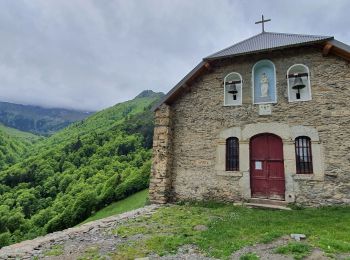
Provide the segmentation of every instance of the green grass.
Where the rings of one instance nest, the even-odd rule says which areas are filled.
[[[89,248],[84,252],[83,256],[79,257],[78,260],[104,260],[107,258],[103,256],[100,256],[99,251],[100,250],[97,246],[93,246]]]
[[[63,254],[63,245],[55,245],[53,246],[52,246],[50,250],[47,251],[43,254],[46,256],[59,256]]]
[[[350,252],[350,207],[307,208],[302,210],[284,211],[254,209],[218,204],[205,205],[197,204],[191,204],[160,208],[154,215],[134,219],[113,231],[120,236],[126,238],[127,242],[121,245],[115,253],[115,259],[131,259],[148,255],[152,253],[163,255],[175,253],[180,246],[187,244],[196,244],[202,252],[209,256],[225,259],[240,248],[258,243],[268,243],[279,237],[293,233],[301,233],[306,234],[308,243],[313,247],[318,247],[329,253],[345,253]],[[196,225],[207,225],[209,230],[203,231],[193,230]],[[144,234],[142,239],[132,241],[127,239],[137,234]]]
[[[108,217],[114,215],[119,214],[145,206],[146,202],[148,198],[148,189],[141,191],[130,196],[120,201],[113,203],[97,212],[80,224],[80,225],[88,222]]]
[[[311,253],[311,248],[308,244],[297,242],[291,242],[287,244],[287,245],[276,248],[275,252],[279,254],[287,254],[294,255],[292,256],[296,259],[302,259]]]
[[[254,253],[248,253],[243,255],[238,259],[243,260],[259,260],[260,258],[259,256]]]

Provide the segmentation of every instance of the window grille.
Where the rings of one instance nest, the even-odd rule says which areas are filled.
[[[295,142],[296,160],[296,164],[297,174],[312,174],[313,172],[312,157],[311,144],[311,140],[310,138],[305,136],[296,137]]]
[[[234,137],[231,137],[226,140],[226,171],[239,171],[239,142],[238,138]]]

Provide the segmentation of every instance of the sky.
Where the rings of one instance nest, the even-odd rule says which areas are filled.
[[[253,24],[261,18],[261,14],[273,20],[266,24],[265,30],[275,32],[296,33],[334,36],[338,40],[350,44],[350,0],[310,0],[306,1],[260,0],[134,0],[0,0],[0,101],[37,105],[48,107],[57,107],[96,111],[133,98],[143,90],[150,89],[157,91],[167,92],[191,70],[204,57],[261,32],[261,26]]]

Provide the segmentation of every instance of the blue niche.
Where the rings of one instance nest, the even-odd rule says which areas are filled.
[[[253,70],[253,77],[254,99],[254,103],[274,103],[277,101],[276,94],[276,79],[275,66],[271,61],[267,60],[261,60],[254,65]]]

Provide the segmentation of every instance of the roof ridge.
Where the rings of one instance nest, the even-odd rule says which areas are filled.
[[[326,38],[334,38],[334,36],[322,35],[317,35],[305,34],[289,33],[272,32],[265,32],[267,31],[264,32],[262,33],[269,34],[286,35],[291,36],[297,36],[308,37],[321,38],[319,37]]]

